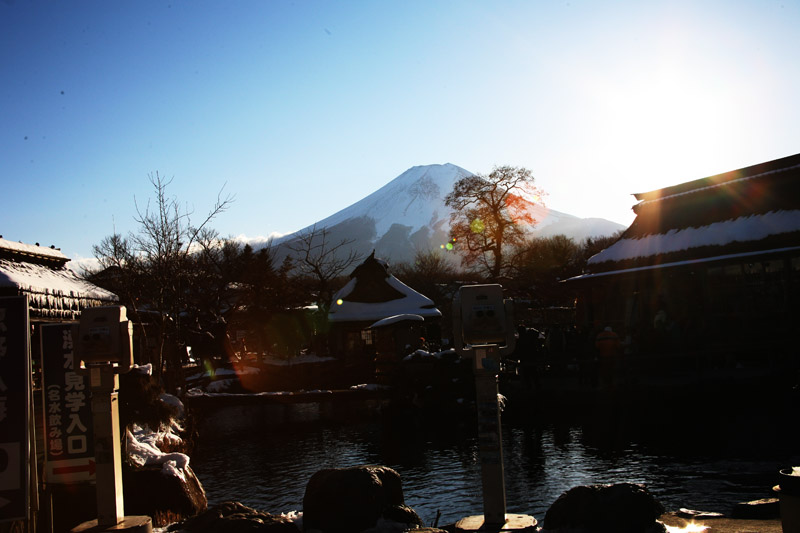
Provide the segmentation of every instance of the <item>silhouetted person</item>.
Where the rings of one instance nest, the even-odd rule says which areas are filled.
[[[610,387],[614,385],[621,343],[618,334],[614,332],[611,327],[605,327],[597,336],[595,342],[595,347],[598,353],[599,359],[599,371],[601,378],[603,384]]]
[[[520,325],[518,328],[518,338],[515,350],[514,355],[519,362],[523,380],[527,388],[536,387],[540,387],[540,375],[544,368],[544,361],[543,336],[536,329],[530,328]]]

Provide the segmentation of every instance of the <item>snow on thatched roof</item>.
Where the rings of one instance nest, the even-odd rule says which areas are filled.
[[[691,259],[653,264],[641,266],[583,274],[572,278],[566,281],[575,281],[596,279],[615,275],[656,270],[673,267],[688,266],[704,262],[742,260],[751,260],[756,257],[763,256],[764,251],[752,251],[747,252],[728,254],[716,256],[705,257],[701,259]],[[770,252],[776,254],[800,252],[800,246],[795,246],[791,247],[771,249]]]
[[[354,270],[348,283],[334,295],[328,319],[332,322],[374,321],[396,315],[413,314],[428,318],[441,316],[441,312],[436,308],[432,300],[409,287],[388,272],[388,267],[385,262],[375,258],[374,253]]]
[[[677,264],[687,261],[710,261],[734,255],[775,252],[800,246],[800,154],[793,156],[658,190],[635,195],[641,202],[633,208],[638,217],[618,241],[588,260],[588,268],[592,272],[622,271],[656,265]]]
[[[104,300],[117,300],[116,295],[89,282],[80,278],[75,272],[67,268],[53,269],[43,265],[15,262],[0,258],[0,287],[15,287],[24,291],[34,293],[71,296]]]
[[[5,256],[15,256],[19,258],[38,259],[48,260],[61,263],[62,265],[69,261],[69,258],[58,249],[53,246],[49,247],[38,246],[38,243],[34,245],[18,242],[11,241],[0,237],[0,255]]]
[[[651,257],[658,255],[686,251],[691,249],[712,246],[722,247],[738,243],[761,241],[769,237],[800,231],[800,210],[770,212],[760,215],[753,215],[709,224],[698,228],[690,227],[678,230],[673,229],[661,234],[655,234],[640,238],[623,238],[590,259],[588,264],[594,264],[609,261],[617,262],[627,260]]]
[[[74,320],[82,309],[103,303],[117,302],[117,296],[81,278],[73,271],[64,266],[68,259],[60,250],[19,243],[0,239],[0,292],[7,295],[28,294],[32,316],[38,316]]]

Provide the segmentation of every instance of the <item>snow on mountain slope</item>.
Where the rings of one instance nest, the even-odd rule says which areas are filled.
[[[473,173],[450,163],[412,167],[376,191],[346,208],[308,227],[279,239],[276,244],[289,243],[300,234],[308,233],[315,225],[317,230],[328,229],[333,242],[342,239],[353,240],[355,246],[365,252],[375,249],[379,256],[396,261],[406,261],[412,258],[416,250],[447,243],[451,210],[445,206],[444,199],[458,180]],[[625,227],[603,219],[583,219],[564,213],[548,209],[540,204],[529,203],[536,224],[531,234],[545,236],[564,234],[578,241],[590,236],[609,235]]]
[[[410,227],[412,232],[418,230],[424,226],[433,227],[442,222],[449,222],[450,210],[444,204],[444,199],[458,180],[473,173],[450,163],[442,165],[416,166],[409,169],[376,191],[348,207],[316,223],[317,228],[329,228],[348,220],[367,217],[375,221],[375,229],[378,236],[385,235],[394,223]],[[311,230],[311,225],[297,233]]]

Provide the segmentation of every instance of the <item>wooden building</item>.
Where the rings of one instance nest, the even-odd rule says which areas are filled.
[[[70,259],[58,249],[10,241],[0,237],[0,296],[28,295],[31,322],[56,322],[77,320],[84,308],[102,305],[115,305],[118,301],[118,296],[83,279],[65,265]]]
[[[739,357],[762,357],[763,353],[780,354],[794,349],[794,331],[800,317],[800,154],[636,195],[635,220],[616,242],[590,259],[585,273],[569,280],[579,291],[578,322],[589,337],[608,325],[629,341],[628,351],[642,353],[699,351],[732,354]]]
[[[75,272],[65,266],[70,259],[58,249],[10,241],[0,237],[0,296],[27,296],[28,300],[31,329],[31,350],[34,363],[39,368],[40,353],[39,340],[40,325],[45,323],[77,321],[82,310],[88,307],[117,304],[118,299],[116,295],[80,278]],[[35,378],[39,380],[38,369]]]
[[[431,320],[438,320],[442,314],[435,306],[433,301],[404,284],[390,273],[386,263],[374,257],[374,253],[351,273],[349,282],[334,295],[328,316],[331,328],[330,345],[332,354],[349,362],[371,362],[376,350],[378,329],[368,329],[375,321],[398,315],[416,315],[425,320],[419,327],[422,335],[428,330]]]

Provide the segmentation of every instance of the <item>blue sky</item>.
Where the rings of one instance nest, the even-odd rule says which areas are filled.
[[[203,2],[0,0],[0,176],[3,198],[0,233],[5,239],[60,247],[71,258],[91,257],[92,246],[111,233],[135,231],[135,200],[142,207],[154,194],[146,176],[156,172],[174,179],[168,191],[201,219],[222,189],[236,201],[212,223],[221,235],[254,238],[296,231],[354,203],[413,166],[448,162],[484,174],[505,163],[530,169],[553,209],[584,217],[602,217],[628,225],[633,219],[630,195],[800,152],[800,2],[584,2],[358,1],[346,2],[272,1]]]

